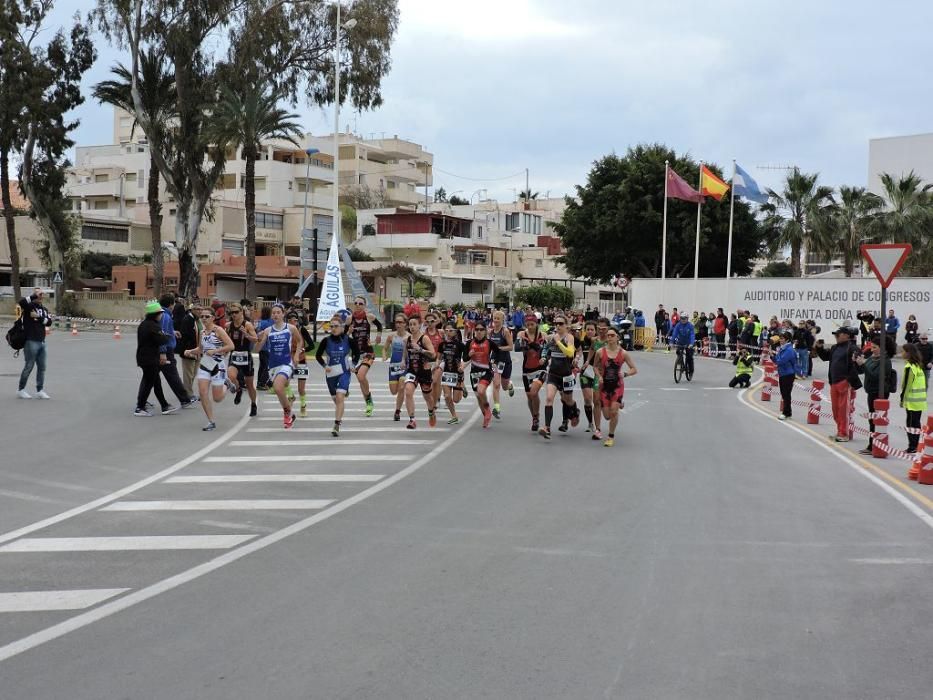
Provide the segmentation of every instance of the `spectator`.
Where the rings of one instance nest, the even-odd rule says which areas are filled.
[[[24,399],[34,398],[25,390],[34,366],[36,369],[36,390],[35,399],[49,399],[50,397],[44,390],[44,386],[47,357],[47,349],[45,335],[45,330],[52,322],[49,312],[43,305],[44,294],[43,290],[37,287],[29,297],[21,299],[18,304],[21,310],[21,316],[25,333],[26,341],[24,348],[24,367],[21,373],[19,382],[18,397]]]
[[[421,309],[420,305],[416,302],[414,297],[409,297],[408,303],[403,307],[403,311],[407,318],[417,317],[421,317]]]
[[[908,320],[905,324],[905,342],[916,344],[918,339],[918,324],[914,314],[909,314]]]
[[[893,336],[896,342],[897,331],[900,327],[900,320],[896,317],[894,309],[890,309],[888,312],[888,316],[885,320],[885,332],[888,334]]]
[[[666,353],[670,353],[670,346],[668,342],[672,327],[669,315],[665,312],[659,328],[659,334],[660,342],[667,345]]]
[[[138,417],[149,417],[153,415],[146,407],[150,393],[154,391],[161,408],[162,414],[174,413],[178,409],[168,404],[163,393],[160,377],[160,365],[167,361],[162,348],[168,340],[168,335],[162,331],[162,317],[165,313],[159,301],[150,301],[145,308],[145,317],[137,327],[137,338],[136,361],[142,372],[134,415]]]
[[[793,333],[794,346],[797,359],[797,376],[802,379],[810,376],[810,350],[813,344],[813,337],[807,327],[805,321],[801,320]]]
[[[200,335],[202,327],[199,317],[202,307],[198,304],[192,303],[181,321],[179,328],[179,336],[176,343],[175,352],[182,357],[182,380],[184,389],[191,397],[193,384],[198,367],[198,358],[185,356],[186,351],[193,350],[200,347]],[[193,395],[192,400],[197,400]]]
[[[658,309],[654,315],[654,319],[656,331],[656,339],[659,343],[662,340],[661,327],[666,316],[666,312],[664,308],[663,304],[659,304]]]
[[[907,453],[916,453],[920,437],[921,415],[927,406],[927,386],[926,377],[922,367],[922,359],[915,345],[905,343],[902,347],[902,355],[905,361],[904,375],[900,392],[900,404],[906,411],[906,427],[914,429],[918,432],[908,433],[908,446]]]
[[[163,294],[159,301],[163,311],[161,318],[161,329],[167,340],[159,349],[162,356],[159,367],[160,373],[164,375],[172,391],[176,396],[182,407],[188,407],[193,403],[190,396],[178,374],[175,357],[177,341],[181,338],[181,333],[174,328],[172,311],[175,305],[175,299],[172,293]]]
[[[721,306],[717,311],[716,315],[713,321],[712,329],[716,345],[716,357],[726,357],[726,335],[729,325],[729,320],[725,315]]]
[[[858,352],[853,340],[858,333],[855,329],[843,326],[833,332],[837,343],[831,348],[826,348],[821,340],[813,347],[816,354],[821,360],[829,362],[828,376],[833,416],[836,424],[835,442],[849,442],[849,400],[850,388],[861,389],[861,382],[858,376],[858,367],[854,360],[854,355]]]
[[[673,307],[670,316],[671,327],[673,328],[678,322],[680,317],[677,307]]]
[[[269,379],[269,349],[264,345],[259,352],[259,365],[257,377],[257,390],[265,390],[272,388]],[[260,319],[256,328],[257,334],[261,334],[265,329],[273,325],[271,317],[271,307],[267,306],[263,306],[260,313]]]
[[[894,389],[890,380],[892,369],[890,356],[885,357],[883,367],[881,361],[881,347],[876,344],[871,344],[868,358],[857,356],[855,361],[859,367],[859,372],[865,375],[864,386],[867,396],[869,416],[873,415],[876,399],[886,399]],[[869,435],[867,447],[859,451],[863,454],[872,454],[872,448],[873,436],[875,429],[874,421],[870,416],[869,421]],[[883,394],[880,393],[880,379],[883,375],[885,379],[885,389]]]
[[[727,327],[728,337],[728,347],[729,351],[733,356],[736,354],[738,339],[741,327],[740,322],[736,314],[734,312],[730,317]]]
[[[225,304],[220,300],[215,298],[210,305],[214,313],[215,324],[221,328],[225,328],[227,324],[226,311]]]
[[[619,308],[616,312],[612,318],[612,326],[618,330],[620,326],[622,321],[625,320],[625,316]]]
[[[520,331],[524,328],[525,320],[525,313],[520,307],[516,307],[512,314],[512,323],[516,332]]]
[[[930,370],[933,369],[933,346],[929,342],[929,337],[927,332],[923,332],[920,336],[917,346],[918,352],[920,353],[923,370],[928,383],[929,383]]]
[[[774,358],[777,367],[781,400],[781,413],[780,420],[786,420],[792,417],[792,392],[797,369],[797,355],[792,344],[793,334],[790,330],[781,330],[780,335],[780,345]]]
[[[732,363],[736,366],[736,375],[729,381],[729,387],[734,388],[738,386],[746,388],[750,386],[754,362],[751,352],[744,348],[736,353]]]

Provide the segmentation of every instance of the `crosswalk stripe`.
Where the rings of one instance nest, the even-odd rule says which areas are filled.
[[[324,508],[334,502],[334,499],[258,499],[248,500],[223,499],[219,500],[168,500],[146,501],[119,501],[100,509],[104,511],[203,511],[254,510],[312,510]]]
[[[328,407],[320,407],[322,408],[308,406],[306,410],[310,413],[328,413],[332,415],[334,414],[335,407],[332,405]],[[373,409],[376,412],[384,413],[394,412],[394,408],[381,408],[377,407]],[[293,411],[297,416],[299,409],[298,405],[293,405]],[[280,411],[282,409],[278,402],[274,402],[274,405],[279,407]]]
[[[350,432],[381,433],[402,433],[404,429],[400,426],[388,427],[384,426],[370,427],[353,427],[341,426],[341,435]],[[298,427],[292,427],[288,432],[295,433],[330,433],[331,427],[310,428]],[[275,433],[282,434],[285,430],[281,427],[275,428],[250,428],[245,432],[252,433]],[[449,432],[451,428],[445,427],[431,428],[431,432]]]
[[[303,417],[299,416],[297,410],[295,414],[297,422],[308,422],[313,421],[324,422],[330,425],[333,423],[333,411],[330,411],[330,416],[320,415],[311,415]],[[362,413],[354,415],[353,411],[347,411],[343,419],[364,422],[375,423],[376,420],[366,418]],[[275,421],[282,422],[283,418],[281,411],[277,411],[275,416],[260,416],[254,419],[267,422]],[[388,419],[383,416],[378,417],[384,422]]]
[[[322,446],[326,445],[332,447],[369,445],[367,446],[386,445],[427,445],[434,444],[437,440],[423,439],[344,439],[336,440],[332,438],[325,440],[236,440],[229,443],[232,447],[257,447],[280,446]]]
[[[188,550],[211,549],[228,549],[255,538],[253,534],[244,535],[194,535],[172,536],[113,536],[91,537],[39,538],[23,538],[0,546],[0,553],[9,552],[67,552],[100,551]]]
[[[126,588],[114,589],[55,590],[45,591],[29,591],[7,592],[0,593],[0,613],[11,612],[25,612],[79,610],[84,609],[130,590]]]
[[[221,457],[208,457],[201,461],[210,463],[259,462],[265,463],[272,462],[315,462],[319,461],[330,462],[342,462],[371,461],[375,463],[390,461],[407,461],[413,459],[414,455],[405,454],[397,455],[393,454],[387,455],[370,454],[366,455],[331,455],[266,455],[244,456],[240,455]]]
[[[171,477],[164,483],[177,484],[218,483],[272,483],[309,482],[313,483],[348,482],[354,483],[379,481],[385,475],[377,474],[248,474],[244,475],[198,475]]]

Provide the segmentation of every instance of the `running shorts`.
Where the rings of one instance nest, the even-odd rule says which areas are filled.
[[[273,380],[279,375],[285,376],[286,380],[290,380],[294,373],[294,369],[292,365],[288,364],[289,365],[282,365],[269,369],[269,377]]]
[[[349,390],[352,375],[351,372],[343,372],[342,374],[335,376],[326,378],[326,383],[331,396],[335,396],[338,392],[340,393],[347,394]]]
[[[429,368],[425,368],[416,373],[412,373],[410,372],[405,374],[405,382],[417,384],[419,385],[423,393],[431,393],[433,386],[432,370]]]
[[[531,385],[536,381],[540,381],[543,385],[546,380],[546,370],[539,370],[528,373],[524,373],[522,376],[524,387],[526,393],[531,391]]]
[[[245,377],[254,377],[254,365],[252,355],[249,351],[233,351],[230,355],[230,365],[236,368],[238,372]]]
[[[621,384],[608,392],[604,386],[600,391],[599,395],[603,407],[608,408],[614,403],[623,404],[624,386]]]
[[[557,387],[559,391],[566,393],[572,393],[576,383],[574,374],[560,375],[549,372],[547,376],[547,384]]]
[[[471,385],[474,391],[476,391],[480,384],[490,385],[493,381],[493,372],[491,368],[479,368],[470,371],[470,375]]]

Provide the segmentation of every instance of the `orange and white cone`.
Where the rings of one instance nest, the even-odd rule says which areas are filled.
[[[118,323],[115,327],[114,331],[113,338],[118,340],[122,338],[119,324]]]
[[[73,323],[71,329],[71,335],[73,336],[77,336],[78,332],[76,324]]]

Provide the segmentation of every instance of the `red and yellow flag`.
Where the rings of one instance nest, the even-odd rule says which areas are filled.
[[[719,202],[728,191],[729,185],[715,175],[704,165],[701,168],[700,191],[703,196],[711,196]]]

